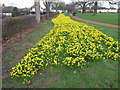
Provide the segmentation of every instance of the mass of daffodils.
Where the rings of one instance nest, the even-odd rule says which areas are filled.
[[[32,47],[27,54],[23,58],[16,66],[12,68],[12,72],[10,73],[12,77],[19,77],[24,78],[24,82],[31,79],[34,75],[38,73],[39,70],[48,66],[55,66],[57,65],[70,67],[74,68],[75,67],[81,67],[87,64],[87,62],[90,62],[98,60],[117,60],[119,56],[118,53],[119,50],[118,45],[118,41],[114,41],[113,38],[110,37],[98,30],[91,26],[86,25],[86,24],[75,21],[69,18],[71,17],[67,16],[63,15],[65,14],[59,14],[56,18],[52,19],[53,24],[54,22],[54,26],[50,31],[50,32],[43,37],[37,44],[36,42],[36,46]]]

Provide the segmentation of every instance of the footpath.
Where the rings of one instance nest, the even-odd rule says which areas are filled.
[[[120,28],[120,25],[109,24],[107,23],[99,22],[91,20],[85,19],[75,16],[74,17],[71,13],[70,16],[81,21],[83,21],[95,24],[106,26],[114,28]]]

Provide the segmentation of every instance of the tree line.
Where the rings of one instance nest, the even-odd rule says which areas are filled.
[[[62,10],[64,13],[66,11],[71,13],[76,12],[77,12],[80,7],[82,10],[81,14],[82,12],[82,14],[86,13],[86,9],[88,8],[93,9],[93,16],[96,16],[97,12],[97,9],[100,7],[102,7],[102,3],[98,1],[86,0],[77,0],[79,1],[75,0],[76,1],[70,0],[72,1],[68,4],[67,4],[64,2],[48,2],[45,0],[44,0],[43,5],[44,3],[45,9],[47,14],[49,14],[51,9],[56,11],[57,14],[58,12],[58,10]],[[120,5],[120,1],[114,0],[105,0],[108,1],[110,5]],[[18,11],[17,7],[14,7],[12,12],[13,14],[13,16],[17,16],[18,12]],[[28,12],[27,10],[26,12]],[[120,10],[120,7],[119,8]]]
[[[43,2],[43,3],[46,8],[46,11],[48,15],[50,11],[50,8],[54,9],[54,11],[55,9],[57,14],[58,10],[62,10],[63,11],[67,10],[67,11],[72,13],[75,12],[80,8],[82,9],[82,13],[83,15],[86,11],[86,9],[91,7],[93,10],[93,16],[96,16],[98,7],[101,7],[102,6],[102,2],[90,0],[77,0],[79,1],[75,0],[75,1],[72,0],[71,3],[67,4],[64,3],[66,2],[46,2],[46,0]],[[114,4],[119,5],[120,5],[120,1],[114,0],[105,0],[109,2],[109,5],[116,5]]]

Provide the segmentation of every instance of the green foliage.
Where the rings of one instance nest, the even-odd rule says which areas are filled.
[[[13,7],[12,14],[13,17],[17,16],[19,14],[18,9],[17,7]]]
[[[16,22],[22,22],[24,20],[22,18],[18,18],[14,17],[16,18],[11,18],[11,20],[14,20]]]

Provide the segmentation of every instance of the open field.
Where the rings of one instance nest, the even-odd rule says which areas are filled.
[[[107,35],[113,38],[113,39],[118,41],[118,29],[117,28],[113,28],[105,26],[94,24],[82,21],[75,19],[71,17],[71,19],[72,19],[76,21],[84,23],[97,29],[101,31]],[[67,14],[65,15],[69,16],[71,15]]]
[[[96,16],[92,16],[92,13],[84,13],[86,14],[77,13],[76,16],[78,16],[78,17],[87,19],[96,21],[101,22],[112,24],[117,24],[118,26],[118,14],[116,13],[97,13],[97,15]]]
[[[118,86],[118,62],[116,61],[106,61],[108,62],[98,61],[92,62],[82,68],[77,68],[73,69],[66,67],[57,66],[50,68],[52,67],[48,67],[42,70],[37,74],[35,76],[32,80],[32,85],[28,86],[27,87],[24,83],[22,86],[21,81],[18,81],[19,79],[14,80],[14,81],[9,78],[10,76],[8,72],[5,70],[9,69],[14,66],[19,62],[17,61],[21,61],[21,58],[26,55],[26,54],[30,48],[34,46],[42,37],[46,35],[53,26],[53,23],[50,21],[46,22],[41,24],[39,29],[29,35],[24,39],[20,41],[16,42],[14,46],[6,50],[3,54],[3,70],[7,72],[5,73],[4,74],[3,83],[3,87],[5,88],[14,87],[21,88],[19,87],[37,88],[117,88]],[[117,29],[107,27],[103,26],[87,23],[85,24],[90,25],[101,31],[109,36],[113,37],[116,40],[118,40],[118,36],[117,33],[118,33]],[[76,73],[73,72],[76,71]],[[42,72],[42,74],[39,73]]]

